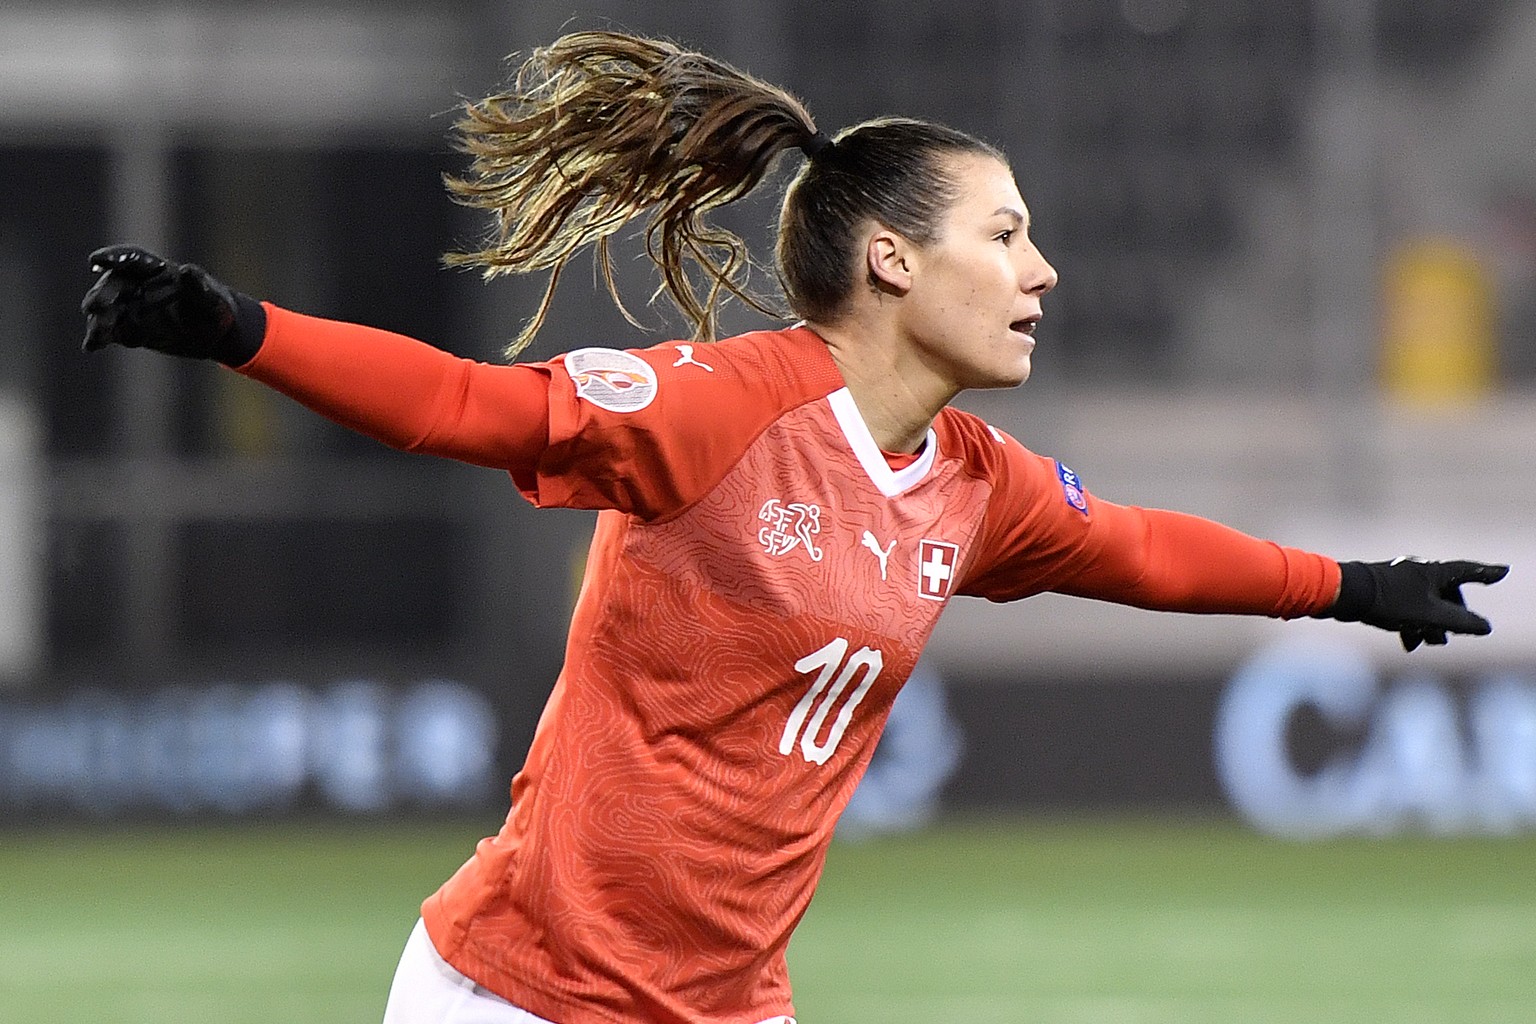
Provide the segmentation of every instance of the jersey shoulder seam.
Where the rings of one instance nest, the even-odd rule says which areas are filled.
[[[693,498],[672,511],[651,519],[638,519],[643,523],[660,525],[680,518],[714,492],[736,467],[767,430],[790,414],[814,402],[821,401],[844,385],[840,379],[826,381],[827,387],[806,388],[804,396],[797,400],[779,405],[771,415],[766,417],[744,436],[735,458],[721,467],[710,483]],[[730,347],[734,341],[749,344],[743,340],[758,334],[788,334],[787,330],[754,332],[706,344],[694,350],[703,359],[713,346]],[[655,351],[678,343],[666,342],[643,351]]]

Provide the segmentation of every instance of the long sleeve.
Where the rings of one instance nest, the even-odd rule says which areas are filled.
[[[1291,618],[1317,613],[1331,604],[1339,586],[1339,569],[1333,559],[1257,538],[1215,522],[1183,513],[1144,509],[1098,501],[1093,513],[1099,520],[1094,543],[1086,547],[1075,570],[1053,588],[1058,592],[1160,610],[1207,613],[1254,614]]]
[[[1341,576],[1336,561],[1318,554],[1256,538],[1216,522],[1188,514],[1114,504],[1087,493],[1076,474],[1056,461],[1033,454],[1010,438],[1004,443],[991,442],[985,450],[994,488],[981,543],[962,591],[1001,602],[1048,591],[1165,611],[1264,615],[1291,618],[1314,614],[1332,605]]]
[[[520,485],[531,478],[548,438],[548,373],[525,365],[493,365],[460,358],[416,340],[376,328],[312,317],[263,303],[267,316],[266,334],[256,355],[236,371],[269,386],[335,422],[401,450],[431,454],[509,471]]]

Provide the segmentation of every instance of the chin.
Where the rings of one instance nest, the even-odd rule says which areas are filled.
[[[1020,363],[998,374],[987,383],[979,385],[977,387],[992,389],[1004,389],[1016,387],[1027,381],[1031,374],[1032,366],[1030,359],[1026,356]]]

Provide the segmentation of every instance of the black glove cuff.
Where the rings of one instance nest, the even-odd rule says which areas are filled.
[[[1361,621],[1363,617],[1375,604],[1378,593],[1375,577],[1369,565],[1358,562],[1340,562],[1341,584],[1338,598],[1328,610],[1318,614],[1318,618],[1331,618],[1346,622]]]
[[[214,356],[218,361],[230,367],[240,367],[255,357],[264,340],[267,319],[265,310],[258,301],[240,292],[231,290],[235,306],[235,323],[220,339]]]

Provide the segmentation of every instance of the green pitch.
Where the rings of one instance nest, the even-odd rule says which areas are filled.
[[[911,1021],[925,1024],[1349,1022],[1524,1022],[1536,1015],[1536,840],[1337,842],[1302,846],[1272,842],[1227,824],[1009,822],[952,825],[916,836],[840,844],[790,954],[803,1024]],[[393,965],[421,898],[461,861],[493,820],[403,826],[325,825],[0,833],[0,1022],[377,1024]]]

